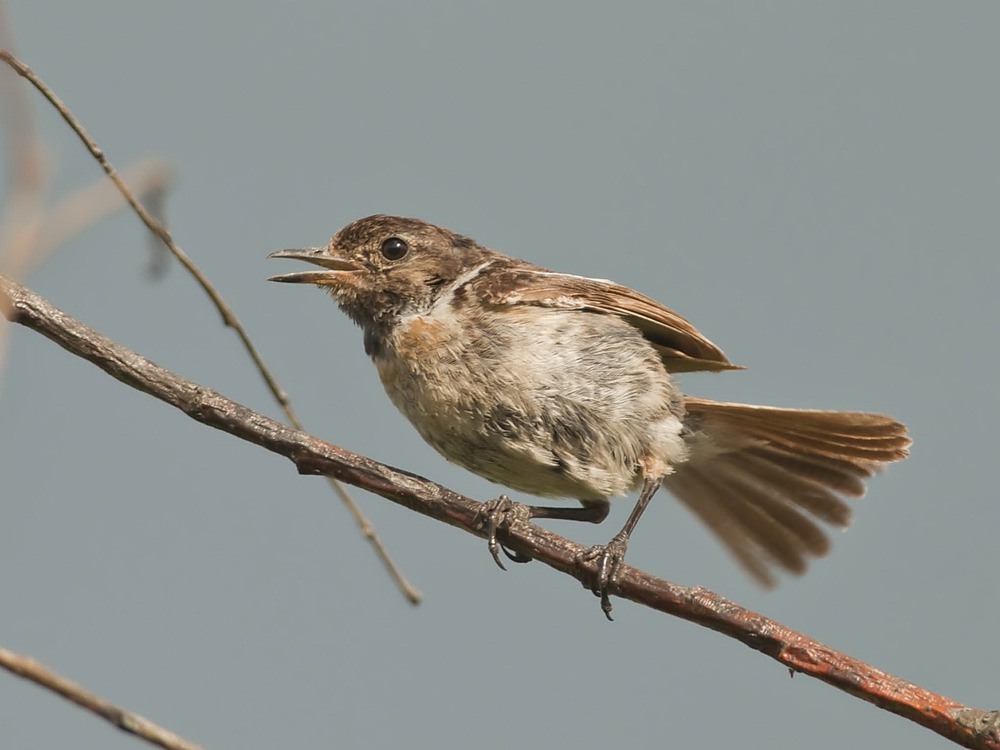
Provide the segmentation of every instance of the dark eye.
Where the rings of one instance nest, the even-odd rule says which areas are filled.
[[[394,261],[399,260],[407,254],[409,247],[405,241],[397,237],[392,237],[383,241],[380,249],[382,254],[387,260]]]

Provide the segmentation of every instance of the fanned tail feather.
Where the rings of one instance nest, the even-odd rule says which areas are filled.
[[[663,485],[715,533],[751,576],[767,587],[775,584],[775,567],[797,574],[804,572],[810,558],[827,554],[830,544],[822,523],[838,528],[848,527],[853,513],[843,497],[863,497],[865,490],[864,480],[879,472],[884,464],[906,458],[910,441],[904,426],[889,416],[868,413],[786,409],[717,402],[688,397],[686,425],[693,433],[691,458],[664,481]]]

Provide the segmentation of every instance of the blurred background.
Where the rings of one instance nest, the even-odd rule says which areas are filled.
[[[231,301],[313,434],[481,499],[502,491],[438,457],[391,406],[362,350],[361,335],[320,291],[266,283],[293,265],[264,259],[274,249],[320,244],[351,219],[379,211],[421,217],[552,269],[613,279],[655,297],[688,317],[747,372],[685,376],[684,388],[697,396],[786,406],[878,410],[906,421],[915,440],[912,457],[872,482],[852,528],[811,572],[768,593],[752,586],[711,537],[664,493],[634,535],[629,562],[678,583],[703,585],[894,674],[977,707],[998,704],[996,431],[1000,416],[996,382],[1000,213],[999,4],[991,2],[690,3],[360,2],[70,3],[11,0],[8,13],[17,52],[61,95],[119,167],[151,154],[167,158],[176,174],[166,211],[173,235]],[[619,600],[610,625],[589,592],[538,564],[497,571],[482,541],[356,490],[356,494],[394,557],[427,598],[416,609],[404,602],[323,480],[299,477],[289,462],[209,429],[126,387],[27,329],[14,328],[0,392],[0,626],[3,647],[33,655],[77,682],[210,748],[331,747],[802,747],[941,747],[938,736],[808,678],[789,679],[786,669],[732,640]],[[164,366],[277,418],[277,409],[231,333],[179,266],[151,281],[149,239],[134,217],[123,212],[65,245],[26,281],[57,306]],[[0,672],[0,735],[8,748],[126,748],[136,742],[39,689]],[[54,174],[52,201],[97,178],[100,171],[59,119],[33,92],[30,96]],[[599,528],[553,523],[552,529],[585,543],[605,542],[629,513],[629,499]]]

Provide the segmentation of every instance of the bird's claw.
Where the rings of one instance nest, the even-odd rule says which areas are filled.
[[[609,587],[613,584],[617,584],[623,573],[625,556],[628,546],[628,537],[623,534],[617,534],[608,544],[594,546],[583,552],[578,556],[577,561],[583,563],[596,563],[597,571],[592,580],[591,590],[601,601],[601,609],[609,621],[613,621],[611,614],[613,607],[610,600]]]
[[[500,558],[500,551],[511,561],[517,563],[525,563],[531,561],[531,557],[515,551],[511,551],[498,542],[497,531],[502,528],[508,528],[515,522],[527,522],[530,518],[530,508],[524,504],[512,502],[506,495],[501,495],[498,499],[483,503],[477,521],[479,528],[486,528],[488,543],[488,548],[495,562],[501,569],[507,570]]]

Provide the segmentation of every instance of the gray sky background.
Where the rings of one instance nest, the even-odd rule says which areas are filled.
[[[664,493],[634,535],[629,562],[683,584],[701,584],[906,679],[981,708],[998,705],[996,448],[1000,163],[998,2],[567,3],[351,2],[80,3],[21,0],[9,3],[19,53],[65,98],[117,165],[158,153],[177,168],[168,214],[174,235],[232,302],[314,434],[486,500],[501,489],[447,463],[426,446],[385,398],[356,330],[319,291],[266,283],[291,265],[264,259],[275,248],[322,244],[343,223],[377,211],[417,216],[473,236],[487,245],[556,269],[614,279],[655,297],[687,316],[747,372],[685,377],[691,394],[752,403],[886,411],[907,422],[915,439],[912,458],[873,482],[853,527],[807,575],[768,593],[755,588],[702,529]],[[792,680],[775,662],[721,636],[621,601],[610,625],[589,593],[538,564],[497,571],[481,541],[370,496],[356,493],[391,551],[427,599],[418,609],[404,603],[323,481],[298,477],[288,462],[209,429],[128,388],[26,329],[16,329],[0,395],[0,640],[210,749],[294,747],[760,747],[942,747],[937,736],[805,677]],[[278,414],[242,351],[190,279],[176,267],[159,283],[145,278],[149,242],[134,217],[121,215],[73,241],[28,281],[61,308],[159,363],[268,414]],[[0,673],[0,733],[7,748],[132,748],[136,742],[42,691]],[[53,113],[32,96],[63,195],[99,172]],[[628,512],[628,500],[599,528],[553,523],[552,528],[589,544],[608,540]]]

